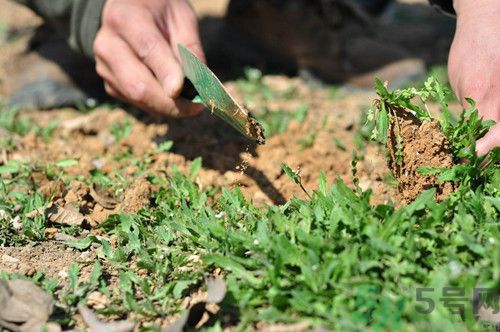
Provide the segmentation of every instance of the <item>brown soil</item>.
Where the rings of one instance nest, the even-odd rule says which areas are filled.
[[[84,218],[85,232],[102,235],[98,225],[111,215],[123,212],[136,212],[143,208],[150,208],[150,195],[160,189],[148,181],[146,173],[169,174],[174,164],[183,173],[188,174],[192,160],[200,155],[203,159],[203,166],[195,180],[202,190],[211,186],[218,189],[239,186],[245,197],[259,206],[270,204],[282,204],[292,197],[306,198],[305,194],[282,172],[281,163],[286,163],[295,170],[299,169],[304,187],[310,192],[318,187],[319,172],[324,171],[329,183],[339,178],[353,187],[351,164],[353,149],[362,156],[356,168],[362,189],[373,189],[372,204],[376,204],[399,200],[395,187],[390,186],[386,180],[388,172],[383,154],[377,146],[364,143],[361,149],[355,144],[355,136],[361,126],[360,120],[361,110],[371,103],[375,95],[364,93],[345,93],[339,98],[327,90],[310,88],[304,81],[283,76],[266,76],[263,82],[276,92],[293,91],[291,98],[265,100],[265,106],[270,109],[294,112],[302,103],[309,106],[308,118],[302,123],[292,120],[285,132],[266,138],[266,144],[259,146],[247,140],[208,111],[194,118],[179,120],[153,118],[135,110],[113,109],[102,107],[85,114],[73,109],[25,112],[20,115],[43,127],[52,122],[57,124],[54,133],[47,139],[31,133],[24,137],[13,137],[14,149],[0,148],[0,165],[12,160],[18,160],[42,167],[66,158],[79,160],[77,164],[63,170],[73,178],[69,183],[48,179],[42,171],[33,171],[30,177],[38,191],[51,201],[54,206],[75,208]],[[83,269],[83,278],[88,275],[97,256],[94,248],[79,252],[57,242],[58,225],[49,225],[47,232],[48,241],[19,248],[0,248],[0,271],[30,275],[41,272],[64,283],[69,265],[75,261]],[[33,30],[42,21],[24,8],[6,0],[0,0],[0,21],[16,32],[16,38],[0,44],[0,98],[6,98],[16,78],[6,74],[16,58],[22,57]],[[410,122],[402,127],[410,133],[402,134],[409,149],[405,153],[405,165],[395,174],[416,174],[412,163],[419,160],[432,161],[431,165],[446,166],[446,158],[442,158],[439,132],[430,136],[423,126],[434,128],[432,123],[419,125]],[[118,188],[100,188],[87,181],[96,170],[124,185]],[[207,1],[197,0],[193,2],[213,15],[222,12],[226,0],[213,0],[218,6],[207,5]],[[119,140],[114,136],[111,129],[114,125],[129,123],[131,133]],[[225,84],[238,102],[245,100],[232,81]],[[157,152],[158,145],[168,140],[175,142],[170,152]],[[95,294],[89,304],[96,308],[107,301],[99,294]],[[294,330],[294,326],[262,326],[270,330]],[[301,143],[311,132],[316,135],[309,147]],[[416,145],[427,136],[432,138],[432,151],[426,144]],[[436,179],[431,177],[417,182],[423,188]],[[246,105],[257,112],[263,105],[257,102]],[[415,150],[425,154],[425,159],[414,160]],[[418,184],[403,182],[407,191]],[[161,325],[167,321],[158,320],[154,323]],[[32,216],[46,211],[32,211]],[[116,278],[109,268],[105,266],[106,271]],[[110,238],[113,247],[117,239]],[[25,191],[25,187],[18,187],[18,191]]]
[[[454,165],[449,143],[447,139],[442,132],[438,121],[434,120],[426,121],[422,122],[406,109],[399,107],[392,107],[393,114],[389,131],[387,144],[389,151],[388,165],[398,180],[398,190],[402,197],[403,202],[408,203],[416,199],[420,193],[428,189],[436,188],[436,192],[435,197],[437,201],[441,201],[455,189],[452,182],[437,183],[438,175],[423,175],[418,172],[419,168],[425,166],[445,168],[450,168]],[[398,135],[402,140],[402,150],[398,151]],[[402,151],[402,156],[398,156]]]
[[[66,280],[68,269],[71,264],[77,262],[81,263],[90,262],[90,268],[92,267],[93,261],[96,257],[92,251],[82,253],[67,247],[66,245],[48,241],[36,245],[17,248],[0,248],[0,271],[4,271],[8,273],[18,273],[29,276],[33,276],[37,272],[43,273],[49,278],[53,278],[61,280]]]

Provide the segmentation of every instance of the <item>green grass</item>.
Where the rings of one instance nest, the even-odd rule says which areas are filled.
[[[245,199],[239,189],[200,188],[196,181],[202,159],[194,160],[188,175],[174,169],[168,174],[148,172],[148,158],[124,157],[139,166],[139,172],[161,188],[151,196],[152,206],[137,213],[113,215],[99,225],[103,237],[89,235],[70,245],[84,250],[94,243],[100,244],[90,281],[79,281],[81,266],[73,264],[69,270],[68,287],[62,289],[39,274],[32,278],[56,297],[59,322],[72,326],[70,316],[91,291],[98,290],[112,300],[100,313],[120,318],[133,311],[142,320],[150,321],[179,312],[183,298],[203,287],[205,277],[217,269],[222,270],[228,286],[228,294],[222,304],[222,308],[231,308],[241,330],[249,329],[257,322],[286,322],[309,321],[312,325],[343,331],[427,330],[438,331],[481,330],[467,300],[463,318],[452,314],[439,299],[444,287],[462,287],[469,299],[475,287],[500,288],[500,176],[498,152],[493,152],[487,165],[481,168],[482,159],[472,155],[475,139],[484,133],[485,124],[478,122],[474,108],[458,120],[445,122],[456,153],[464,150],[471,163],[452,170],[440,170],[444,181],[456,181],[460,188],[441,203],[434,202],[434,190],[425,191],[413,204],[397,207],[390,203],[370,206],[371,191],[348,187],[340,179],[327,179],[319,173],[317,187],[306,201],[294,198],[283,205],[260,208]],[[16,214],[14,206],[22,201],[24,214],[47,203],[34,192],[28,175],[31,170],[28,165],[0,165],[0,208],[8,216],[0,220],[0,245],[9,246],[43,240],[44,218],[22,220],[24,231],[20,234],[8,223]],[[90,179],[106,187],[123,187],[125,180],[95,171]],[[435,290],[424,294],[436,305],[431,314],[420,313],[427,303],[417,300],[417,289],[430,286]],[[46,167],[44,171],[58,177],[71,162],[64,160]],[[406,103],[407,93],[387,93],[379,86],[382,96],[393,103]],[[301,187],[300,175],[283,163],[283,169],[289,179]],[[112,284],[107,268],[117,272],[119,280]],[[33,191],[19,193],[13,189],[19,183]],[[127,125],[117,129],[117,136],[125,136]],[[173,145],[169,143],[158,147],[159,151],[168,151]],[[353,171],[355,176],[358,156],[354,154]],[[387,130],[382,123],[371,127]],[[372,113],[371,123],[380,118]],[[23,276],[6,276],[2,278],[18,278]],[[439,91],[433,85],[429,91]],[[219,320],[215,327],[224,324]]]

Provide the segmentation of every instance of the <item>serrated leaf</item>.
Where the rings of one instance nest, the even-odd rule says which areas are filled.
[[[385,145],[387,142],[387,135],[390,123],[389,115],[388,114],[387,110],[383,101],[381,101],[381,106],[380,110],[378,114],[377,129],[378,137],[378,141]]]
[[[89,248],[93,243],[98,243],[98,239],[94,236],[88,236],[85,238],[65,241],[64,244],[70,247],[80,250],[85,250]]]
[[[165,152],[170,151],[174,144],[173,141],[169,140],[164,142],[163,142],[159,145],[158,146],[156,150],[159,152]]]
[[[78,160],[76,159],[62,159],[64,160],[57,161],[54,165],[58,167],[64,168],[73,166],[78,164]]]
[[[377,93],[382,99],[389,97],[389,93],[387,89],[379,78],[375,78],[375,89]]]
[[[202,166],[202,159],[201,157],[197,157],[192,161],[189,174],[190,174],[190,178],[193,179],[197,176]]]

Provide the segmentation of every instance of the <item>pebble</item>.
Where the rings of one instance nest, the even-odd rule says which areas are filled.
[[[75,237],[72,236],[64,233],[57,233],[54,235],[54,239],[57,241],[64,241],[62,242],[68,241],[75,240]]]
[[[15,264],[19,263],[19,259],[16,258],[8,255],[7,254],[3,254],[5,255],[2,255],[2,262],[6,263],[7,264]]]
[[[98,243],[95,242],[91,244],[91,246],[93,249],[97,249],[98,248],[102,246],[100,245],[102,244]]]
[[[66,279],[68,276],[68,272],[65,270],[61,270],[60,272],[59,270],[58,276],[62,279]]]

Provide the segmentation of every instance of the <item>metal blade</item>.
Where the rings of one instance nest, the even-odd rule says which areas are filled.
[[[231,125],[237,130],[245,136],[255,141],[259,144],[264,144],[265,140],[262,127],[256,120],[249,115],[248,111],[238,104],[230,94],[229,94],[220,81],[212,71],[191,52],[186,48],[179,44],[178,46],[182,61],[183,69],[186,76],[192,83],[207,107],[215,114]]]

